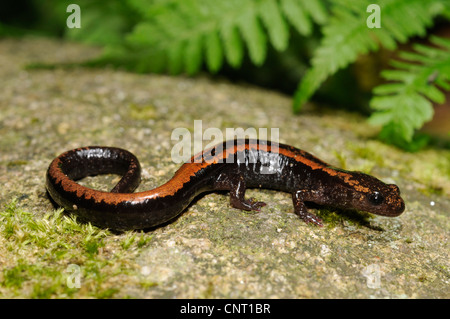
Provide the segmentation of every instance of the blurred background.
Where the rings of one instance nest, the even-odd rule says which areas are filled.
[[[346,28],[345,22],[350,26],[353,18],[365,19],[368,14],[364,9],[370,1],[338,0],[246,0],[212,1],[137,0],[115,1],[85,0],[73,1],[47,0],[2,1],[0,12],[0,37],[44,36],[85,43],[103,48],[104,54],[94,61],[87,61],[85,65],[100,67],[107,65],[135,72],[159,72],[190,75],[205,74],[214,78],[225,78],[236,83],[247,83],[278,91],[291,96],[301,91],[300,84],[310,69],[319,68],[314,65],[314,58],[320,59],[320,48],[326,45],[333,26]],[[373,89],[387,81],[381,75],[382,70],[392,68],[392,60],[398,58],[398,51],[412,51],[413,44],[419,43],[429,45],[428,37],[433,34],[449,39],[449,1],[445,0],[410,1],[411,12],[403,12],[409,25],[418,27],[411,31],[392,28],[392,38],[398,42],[389,49],[384,47],[382,38],[374,42],[376,49],[355,49],[355,56],[342,63],[342,67],[333,69],[309,99],[322,107],[346,109],[368,116],[374,113],[374,108],[371,104]],[[448,147],[450,116],[447,90],[438,89],[446,96],[443,103],[439,94],[439,103],[433,101],[434,119],[418,119],[419,124],[412,128],[416,135],[410,136],[395,127],[395,121],[383,123],[387,141],[410,150],[418,149],[430,141],[430,135],[440,140],[436,145]],[[403,0],[371,1],[382,5],[383,11],[382,21],[388,21],[387,13],[391,12],[393,17],[403,10],[401,6],[409,5]],[[73,2],[81,7],[81,28],[67,28],[67,20],[71,12],[67,12],[67,6]],[[449,80],[447,72],[432,73],[444,82]],[[421,12],[417,19],[411,20],[408,14],[414,15]],[[390,136],[398,134],[401,138]]]

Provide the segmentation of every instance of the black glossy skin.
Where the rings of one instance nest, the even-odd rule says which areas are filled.
[[[304,220],[322,226],[321,220],[306,209],[305,202],[309,202],[341,208],[362,210],[385,216],[398,216],[404,211],[405,206],[397,186],[392,184],[386,184],[372,176],[358,172],[351,172],[332,167],[308,153],[287,145],[255,140],[234,140],[219,144],[193,157],[190,163],[183,164],[171,180],[159,187],[145,192],[131,193],[138,185],[140,180],[140,165],[135,156],[127,151],[118,148],[100,147],[90,147],[69,151],[61,155],[51,163],[47,173],[47,189],[52,198],[61,206],[100,226],[118,230],[141,229],[158,226],[172,219],[181,213],[198,194],[218,190],[230,190],[230,203],[233,207],[245,210],[259,210],[265,203],[245,198],[245,189],[251,187],[267,188],[292,193],[295,214]],[[96,191],[80,185],[74,181],[89,175],[105,174],[106,173],[123,174],[121,181],[109,192]]]

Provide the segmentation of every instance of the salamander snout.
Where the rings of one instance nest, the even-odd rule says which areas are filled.
[[[393,184],[386,185],[391,189],[391,193],[389,193],[388,197],[390,206],[392,209],[390,216],[397,216],[403,213],[405,209],[405,204],[401,196],[400,195],[400,190],[398,186],[394,184]]]
[[[405,209],[405,205],[403,200],[400,195],[400,190],[397,185],[393,184],[389,184],[379,189],[366,194],[366,200],[368,203],[370,208],[366,211],[381,215],[394,217],[399,215],[403,213]]]

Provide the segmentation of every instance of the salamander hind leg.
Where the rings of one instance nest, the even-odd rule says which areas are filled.
[[[304,202],[306,200],[305,191],[301,190],[292,193],[294,207],[294,211],[301,219],[307,223],[313,223],[321,227],[323,226],[322,220],[320,218],[313,214],[309,212]]]
[[[254,211],[260,211],[260,208],[266,205],[266,203],[257,201],[252,198],[248,199],[245,199],[246,186],[244,177],[241,175],[237,175],[231,183],[230,188],[230,203],[233,208],[236,208],[249,211],[253,210]]]

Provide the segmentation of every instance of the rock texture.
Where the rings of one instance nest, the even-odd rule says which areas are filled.
[[[99,50],[46,39],[1,39],[0,49],[0,210],[15,198],[22,209],[32,212],[37,219],[54,210],[44,188],[45,172],[51,160],[63,151],[77,147],[97,144],[123,147],[131,151],[140,159],[144,177],[139,190],[149,189],[165,182],[179,166],[169,158],[172,147],[171,133],[176,128],[194,129],[194,120],[202,120],[203,130],[214,126],[225,132],[225,128],[279,128],[280,141],[308,150],[327,162],[349,169],[366,171],[388,182],[395,182],[401,189],[408,208],[399,218],[387,218],[368,214],[322,210],[318,214],[325,219],[326,226],[321,228],[305,224],[294,215],[290,195],[266,190],[251,190],[247,194],[269,204],[259,213],[250,213],[230,208],[227,194],[209,194],[197,200],[174,222],[144,234],[152,239],[130,257],[127,272],[102,273],[111,277],[109,286],[115,289],[114,297],[165,298],[449,298],[449,276],[450,154],[449,150],[429,149],[411,155],[375,140],[376,129],[368,126],[361,116],[340,111],[319,109],[311,105],[299,116],[292,115],[290,97],[245,85],[210,79],[204,76],[192,78],[157,75],[140,75],[108,69],[63,68],[26,70],[25,65],[36,62],[76,62],[96,56]],[[13,256],[3,250],[0,265],[3,270],[12,268]],[[46,267],[46,260],[29,260],[41,267]],[[86,288],[74,293],[73,297],[86,296]],[[111,241],[106,238],[104,250],[106,255]],[[110,235],[115,240],[128,234]]]

